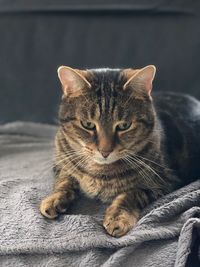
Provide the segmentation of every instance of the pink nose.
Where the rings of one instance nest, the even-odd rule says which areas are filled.
[[[105,159],[106,158],[110,155],[110,153],[113,151],[100,151],[99,149],[99,151]]]

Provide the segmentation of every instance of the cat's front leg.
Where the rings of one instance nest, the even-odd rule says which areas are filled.
[[[41,202],[40,207],[40,212],[46,217],[50,219],[55,219],[59,214],[60,213],[65,213],[67,209],[71,203],[75,199],[77,195],[78,183],[71,177],[66,177],[62,170],[57,179],[55,184],[54,191]]]
[[[116,237],[120,237],[126,234],[129,230],[133,228],[137,222],[139,218],[139,210],[138,206],[136,202],[136,198],[134,201],[134,193],[128,192],[130,193],[123,193],[117,196],[113,201],[106,211],[103,223],[103,225],[107,232],[112,236]]]

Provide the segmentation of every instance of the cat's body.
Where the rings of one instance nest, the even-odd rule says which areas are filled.
[[[161,92],[153,94],[154,103],[157,114],[160,119],[164,133],[165,152],[167,156],[170,168],[175,170],[178,177],[180,177],[180,182],[182,186],[200,177],[200,102],[193,97],[183,94],[178,94],[170,92],[167,93]]]
[[[116,237],[121,236],[131,229],[137,221],[141,210],[150,203],[165,194],[197,178],[200,173],[200,166],[199,162],[200,154],[200,102],[189,96],[170,93],[160,94],[155,94],[152,101],[150,94],[152,81],[155,73],[153,67],[150,66],[141,70],[100,70],[78,71],[63,67],[60,71],[59,76],[63,87],[64,93],[59,112],[60,127],[56,136],[56,152],[55,169],[57,178],[53,194],[43,200],[40,208],[43,215],[49,218],[56,218],[59,212],[65,212],[68,205],[77,197],[79,189],[89,197],[97,198],[110,204],[106,212],[103,224],[108,233]]]

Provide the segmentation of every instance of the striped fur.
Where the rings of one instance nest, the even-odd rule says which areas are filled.
[[[69,97],[63,94],[59,112],[60,126],[55,139],[56,151],[55,163],[56,177],[55,190],[51,195],[42,201],[40,209],[42,214],[49,218],[55,218],[60,213],[65,212],[67,207],[76,197],[80,190],[91,198],[97,198],[104,202],[110,203],[105,215],[103,225],[109,234],[116,237],[122,236],[134,226],[138,219],[141,210],[154,200],[180,186],[181,182],[176,169],[171,168],[170,156],[166,151],[166,133],[156,109],[156,105],[139,83],[134,89],[131,84],[124,91],[123,88],[132,70],[106,69],[98,70],[89,70],[84,72],[91,88],[83,91],[76,97]],[[95,153],[102,147],[113,152],[109,155],[111,164],[99,164],[94,161]],[[132,121],[132,127],[126,131],[117,133],[113,128],[119,121]],[[84,130],[79,122],[84,120],[96,122],[98,126],[95,131]]]

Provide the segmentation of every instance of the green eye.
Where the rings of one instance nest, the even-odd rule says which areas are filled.
[[[128,129],[129,129],[132,124],[131,122],[123,122],[121,123],[116,126],[116,130],[119,131],[124,131]]]
[[[88,130],[95,130],[96,128],[95,124],[93,122],[87,121],[81,121],[81,123],[82,127]]]

